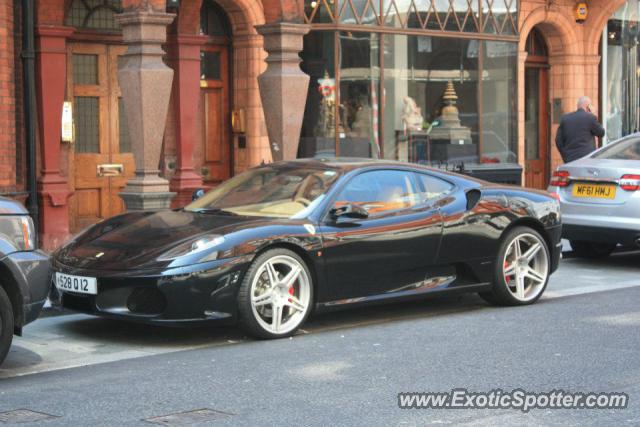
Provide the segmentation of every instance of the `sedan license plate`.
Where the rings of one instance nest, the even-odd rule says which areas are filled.
[[[61,273],[55,273],[55,284],[58,290],[63,291],[72,292],[95,295],[97,294],[97,278],[68,275]]]
[[[591,198],[614,199],[616,194],[616,185],[612,184],[586,184],[576,183],[573,187],[572,194],[574,197],[587,198]]]

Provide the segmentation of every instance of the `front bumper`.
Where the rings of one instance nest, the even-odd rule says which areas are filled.
[[[558,269],[561,257],[562,249],[562,243],[561,238],[562,232],[564,225],[559,225],[554,227],[548,228],[546,230],[549,237],[549,247],[551,263],[550,268],[550,273],[554,272]]]
[[[159,271],[111,271],[85,270],[63,265],[54,261],[54,271],[73,275],[97,278],[98,290],[97,295],[89,295],[65,291],[60,292],[60,302],[63,307],[75,311],[107,317],[131,320],[147,323],[179,326],[206,321],[235,320],[237,305],[237,292],[246,270],[251,260],[251,256],[237,257]]]
[[[0,262],[6,267],[22,298],[22,306],[18,308],[19,319],[15,326],[17,333],[21,333],[21,328],[37,319],[40,313],[49,292],[50,276],[50,263],[48,255],[41,251],[34,251],[14,252],[1,259]]]

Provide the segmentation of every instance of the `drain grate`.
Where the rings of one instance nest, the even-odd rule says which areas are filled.
[[[0,422],[9,424],[37,422],[55,418],[59,418],[58,416],[30,410],[26,409],[19,409],[0,413]]]
[[[212,421],[229,417],[235,414],[233,414],[209,409],[200,409],[196,410],[165,415],[163,416],[149,418],[144,420],[151,423],[167,426],[177,426]]]

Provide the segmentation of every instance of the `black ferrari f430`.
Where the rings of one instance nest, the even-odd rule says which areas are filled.
[[[413,164],[367,160],[333,159],[286,161],[253,168],[226,181],[182,209],[125,213],[94,225],[53,253],[53,278],[64,307],[101,316],[159,324],[182,325],[205,321],[237,322],[256,338],[276,338],[292,335],[312,312],[375,302],[405,300],[443,292],[478,292],[485,300],[498,305],[529,305],[540,298],[560,259],[561,219],[558,202],[546,193],[490,183]]]

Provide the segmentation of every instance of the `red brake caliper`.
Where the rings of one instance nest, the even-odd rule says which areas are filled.
[[[509,266],[509,264],[505,259],[504,266],[504,270],[506,271]],[[509,284],[511,279],[509,276],[505,276],[506,283]]]

